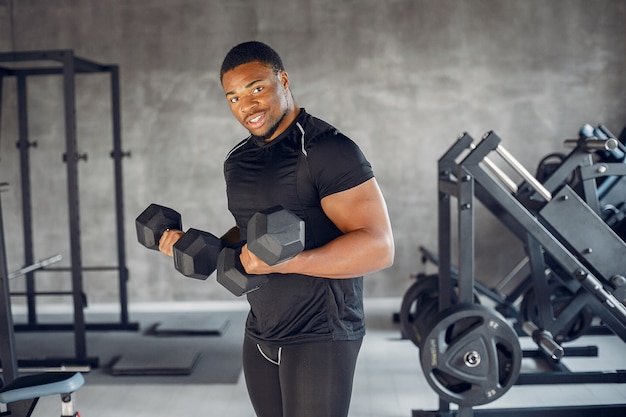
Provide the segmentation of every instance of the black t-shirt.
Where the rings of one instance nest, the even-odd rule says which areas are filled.
[[[305,249],[320,247],[343,233],[324,214],[320,202],[323,197],[352,188],[374,177],[371,166],[355,143],[329,124],[308,114],[303,108],[290,127],[278,137],[268,143],[252,135],[230,151],[224,164],[229,209],[235,218],[242,240],[246,238],[248,220],[255,212],[278,205],[285,207],[305,221]],[[246,333],[258,342],[283,345],[321,340],[352,340],[362,337],[365,332],[362,299],[362,277],[347,279],[328,279],[296,274],[271,274],[269,281],[259,289],[246,295],[251,307],[246,324]]]

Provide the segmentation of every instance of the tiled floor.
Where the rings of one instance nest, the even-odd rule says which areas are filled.
[[[436,410],[438,406],[438,397],[427,384],[418,362],[418,349],[409,341],[400,339],[400,331],[391,321],[392,314],[399,309],[400,299],[365,300],[369,330],[364,342],[358,362],[350,417],[411,417],[413,410]],[[85,385],[76,394],[76,401],[82,417],[100,417],[207,416],[254,417],[241,376],[237,384],[223,385],[181,385]],[[489,408],[502,408],[626,403],[626,384],[583,384],[552,386],[515,386],[498,400],[485,406]],[[600,350],[600,358],[567,359],[567,364],[573,370],[605,370],[626,369],[626,351],[624,342],[612,336],[588,336],[575,341],[576,346],[597,345]],[[59,416],[60,404],[55,396],[41,399],[33,417]],[[204,304],[202,308],[224,309],[224,304],[218,303],[211,307]],[[229,308],[245,308],[245,304],[229,303]],[[522,346],[531,347],[527,339],[522,339]],[[524,362],[523,368],[532,368],[533,364]],[[185,308],[196,309],[196,304]],[[155,306],[147,306],[143,311]]]

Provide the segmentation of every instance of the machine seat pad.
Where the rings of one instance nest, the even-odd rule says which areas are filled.
[[[75,373],[45,373],[23,376],[16,379],[0,389],[0,402],[5,404],[23,400],[32,399],[52,395],[71,393],[77,390],[84,384],[85,380],[81,373],[77,372]]]

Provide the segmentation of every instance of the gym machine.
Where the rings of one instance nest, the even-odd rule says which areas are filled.
[[[61,400],[61,417],[75,417],[79,414],[74,410],[73,393],[85,383],[84,378],[80,372],[68,372],[40,373],[22,376],[19,375],[18,364],[15,353],[15,342],[9,288],[10,275],[7,268],[1,198],[0,199],[0,352],[3,368],[3,375],[6,385],[0,377],[0,404],[5,404],[6,411],[0,410],[0,416],[23,417],[31,416],[40,397],[46,396],[59,395]],[[5,184],[0,184],[0,194],[3,190]]]
[[[33,213],[31,201],[30,164],[29,152],[38,145],[29,139],[27,106],[27,81],[29,77],[62,76],[65,126],[65,152],[63,156],[67,175],[67,196],[69,221],[70,267],[46,267],[25,271],[26,292],[10,294],[25,297],[28,315],[26,324],[15,325],[15,330],[30,331],[74,331],[74,359],[71,363],[98,366],[97,358],[87,357],[86,330],[138,330],[138,324],[129,322],[127,292],[128,271],[126,266],[122,178],[122,159],[131,155],[122,151],[119,66],[115,65],[104,65],[76,56],[72,50],[50,50],[0,53],[0,93],[4,77],[16,77],[19,138],[17,142],[20,158],[21,195],[24,243],[24,264],[30,266],[35,264],[34,246]],[[76,127],[75,78],[77,74],[107,73],[110,77],[111,110],[113,146],[110,156],[113,161],[113,174],[116,223],[115,228],[117,247],[117,266],[83,266],[80,230],[80,217],[78,177],[78,165],[81,160],[86,160],[88,155],[79,153]],[[120,316],[118,322],[106,323],[86,323],[83,309],[87,303],[83,288],[83,275],[85,271],[96,272],[109,271],[118,272],[118,281]],[[71,296],[73,301],[73,319],[71,323],[39,323],[36,300],[38,296]],[[71,291],[42,292],[36,289],[35,274],[41,272],[69,273],[71,277]]]
[[[555,335],[561,334],[584,309],[589,309],[616,335],[626,342],[626,308],[623,304],[621,278],[626,268],[626,244],[598,214],[599,204],[586,204],[593,195],[597,177],[625,175],[624,165],[607,167],[605,163],[576,164],[589,168],[580,188],[586,193],[583,199],[567,182],[554,180],[548,187],[538,181],[500,144],[501,140],[494,132],[488,132],[477,145],[468,134],[462,134],[439,161],[439,243],[438,274],[421,278],[421,290],[412,294],[418,306],[411,315],[401,314],[404,328],[409,328],[420,351],[420,360],[427,381],[440,398],[440,409],[436,411],[413,410],[413,417],[455,415],[465,417],[489,415],[529,416],[540,411],[546,416],[563,415],[564,408],[488,410],[472,408],[496,400],[517,384],[626,383],[626,371],[578,373],[569,371],[559,360],[563,357],[581,353],[564,349]],[[537,344],[537,352],[523,352],[513,326],[496,309],[479,304],[476,296],[477,284],[474,275],[474,204],[477,199],[522,242],[526,250],[531,276],[527,283],[534,292],[535,315],[519,325]],[[600,411],[604,417],[623,415],[626,405],[567,407],[567,416],[587,415]],[[551,364],[551,371],[533,374],[521,373],[521,358],[528,356],[540,358]],[[524,180],[519,186],[487,157],[491,152],[498,155]],[[551,284],[568,290],[569,301],[557,309],[550,300]],[[453,234],[452,201],[456,197],[457,228],[455,240]],[[457,245],[458,266],[452,264],[453,240]],[[609,147],[617,145],[608,139],[592,144]],[[450,411],[450,403],[458,404],[458,411]]]

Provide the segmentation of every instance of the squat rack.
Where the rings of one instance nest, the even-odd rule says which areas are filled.
[[[4,77],[16,77],[18,120],[18,139],[17,146],[19,150],[24,244],[24,265],[36,264],[33,247],[34,239],[31,194],[29,150],[37,144],[29,140],[27,104],[27,77],[61,75],[63,82],[64,117],[65,125],[65,152],[63,159],[66,166],[69,219],[70,268],[41,268],[25,272],[26,292],[11,294],[15,296],[25,296],[28,314],[27,324],[14,326],[17,330],[58,331],[73,330],[76,362],[97,366],[97,359],[87,359],[86,330],[138,330],[138,324],[129,322],[127,285],[128,277],[125,252],[122,169],[122,159],[131,154],[122,150],[121,138],[120,83],[118,65],[104,65],[76,56],[72,50],[50,50],[0,53],[0,117],[2,108],[1,98]],[[115,213],[116,219],[117,265],[111,266],[84,266],[82,262],[78,176],[78,162],[87,158],[79,153],[76,126],[76,93],[75,74],[108,73],[110,78],[112,137],[113,148],[110,155],[113,160]],[[119,299],[120,313],[119,322],[86,324],[84,310],[86,302],[83,287],[83,271],[117,271],[119,284]],[[38,322],[36,300],[37,295],[71,295],[73,300],[73,323],[42,324]],[[70,292],[36,292],[34,276],[38,271],[70,271],[72,288]],[[7,311],[0,311],[3,316]]]

